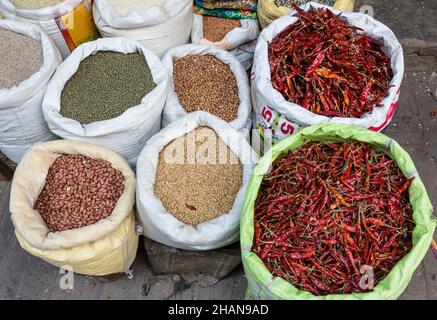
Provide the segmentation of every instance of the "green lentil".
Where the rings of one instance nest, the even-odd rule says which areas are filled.
[[[108,120],[119,116],[131,107],[138,105],[144,97],[156,87],[152,77],[151,72],[145,60],[144,56],[138,53],[132,53],[126,54],[109,51],[100,51],[86,58],[81,62],[77,71],[66,83],[61,95],[61,108],[60,112],[62,116],[76,120],[83,124],[87,124],[99,121]]]

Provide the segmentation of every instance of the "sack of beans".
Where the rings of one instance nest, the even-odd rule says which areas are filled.
[[[171,78],[163,115],[163,127],[191,112],[199,110],[208,112],[228,122],[235,130],[249,132],[252,122],[252,111],[248,76],[243,66],[232,54],[222,49],[208,45],[198,45],[191,44],[170,49],[162,59],[163,64]]]
[[[93,6],[94,20],[100,32],[103,37],[122,37],[139,41],[146,47],[154,52],[158,57],[162,57],[170,48],[189,43],[193,19],[192,0],[155,0],[151,1],[135,0],[95,0]]]
[[[147,140],[161,128],[161,116],[167,93],[168,81],[167,72],[155,54],[137,42],[120,38],[105,39],[89,42],[79,47],[60,65],[49,84],[43,102],[43,113],[51,131],[64,139],[79,140],[105,146],[121,154],[133,165]]]
[[[137,204],[138,218],[143,228],[146,237],[169,246],[187,250],[210,250],[223,247],[238,240],[241,209],[247,185],[254,164],[258,159],[256,154],[243,136],[222,120],[206,112],[199,111],[190,114],[172,123],[150,139],[142,151],[137,164]]]
[[[365,14],[359,13],[342,12],[319,4],[311,3],[296,9],[292,14],[279,18],[261,33],[255,53],[252,75],[252,100],[254,104],[256,127],[261,137],[272,136],[273,143],[295,132],[297,128],[322,123],[338,123],[351,124],[377,131],[384,129],[392,119],[398,103],[401,84],[404,72],[404,61],[402,47],[392,31],[386,26]]]
[[[191,42],[194,44],[212,45],[228,51],[236,57],[238,61],[240,61],[246,69],[250,68],[252,64],[254,51],[256,44],[256,40],[259,34],[259,30],[258,21],[253,19],[232,19],[210,16],[206,16],[195,14],[194,17],[193,28],[191,34]],[[251,55],[247,59],[247,54]]]
[[[200,44],[213,45],[226,50],[230,50],[250,41],[256,39],[259,33],[259,29],[257,20],[251,19],[229,19],[210,16],[206,16],[195,14],[194,17],[193,28],[191,34],[191,41],[195,44]]]
[[[258,18],[262,28],[265,28],[278,18],[288,14],[292,11],[293,4],[302,5],[311,1],[307,0],[259,0],[257,10]],[[355,0],[315,0],[314,2],[327,5],[332,6],[337,9],[347,11],[353,11],[355,2]]]
[[[242,260],[248,282],[247,299],[319,299],[323,300],[344,299],[396,299],[403,293],[429,248],[436,225],[432,206],[424,186],[410,157],[395,141],[380,133],[345,124],[323,124],[306,128],[276,144],[259,162],[255,168],[246,194],[241,223],[241,238]]]
[[[50,140],[55,138],[45,123],[41,108],[44,92],[51,77],[62,60],[58,50],[50,39],[38,26],[24,22],[9,20],[0,20],[0,151],[17,163],[33,143]]]
[[[111,150],[95,145],[75,141],[57,140],[34,145],[26,154],[18,166],[12,183],[10,209],[17,239],[24,250],[56,266],[69,266],[76,272],[81,274],[99,276],[128,271],[136,255],[138,243],[138,237],[135,232],[135,214],[133,209],[135,200],[135,175],[126,160]]]
[[[5,18],[21,20],[33,23],[39,24],[41,27],[54,42],[62,54],[63,58],[65,58],[82,43],[97,39],[99,34],[92,17],[92,0],[0,0],[0,12]]]

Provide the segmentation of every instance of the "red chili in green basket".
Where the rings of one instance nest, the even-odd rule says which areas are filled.
[[[374,286],[383,279],[403,256],[409,252],[412,246],[412,234],[415,224],[412,217],[413,212],[409,201],[408,188],[415,178],[407,179],[396,164],[387,154],[374,150],[370,145],[356,142],[351,143],[345,142],[340,143],[311,142],[291,152],[284,154],[273,162],[272,169],[263,179],[255,206],[255,238],[252,250],[258,255],[272,274],[288,281],[299,289],[308,291],[316,295],[341,294],[364,292],[373,289],[360,285],[361,281],[371,266]]]
[[[363,114],[371,112],[375,106],[380,106],[390,87],[390,82],[393,77],[393,73],[390,65],[390,59],[381,49],[382,43],[370,36],[363,33],[361,29],[350,25],[341,15],[335,15],[328,9],[322,8],[305,11],[294,5],[297,12],[298,21],[288,26],[275,37],[268,47],[268,53],[273,87],[282,94],[287,101],[295,103],[317,114],[332,117],[345,117],[360,118]]]

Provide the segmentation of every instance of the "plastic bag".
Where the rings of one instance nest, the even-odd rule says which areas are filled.
[[[0,89],[0,149],[7,157],[18,163],[24,154],[34,143],[38,142],[51,140],[57,138],[50,131],[44,119],[41,108],[44,92],[51,77],[62,60],[59,51],[47,35],[43,32],[39,26],[25,22],[10,20],[0,20],[0,28],[13,31],[30,37],[41,42],[43,54],[43,63],[40,69],[30,77],[17,86],[7,89]]]
[[[135,258],[138,244],[138,237],[135,233],[135,217],[133,208],[135,200],[135,175],[124,158],[106,148],[81,142],[59,140],[34,145],[24,157],[22,161],[17,167],[12,184],[10,206],[11,216],[15,229],[15,233],[22,248],[34,255],[46,261],[59,267],[68,266],[72,267],[74,272],[89,275],[98,276],[121,272],[128,272]],[[39,213],[33,209],[34,203],[42,190],[49,168],[59,154],[79,154],[94,158],[99,158],[110,162],[112,167],[120,171],[124,177],[125,188],[111,215],[91,225],[81,228],[57,232],[49,232]]]
[[[191,42],[194,44],[198,44],[213,45],[217,47],[221,48],[225,50],[231,50],[236,48],[243,44],[256,39],[259,33],[259,28],[257,20],[249,19],[244,19],[240,20],[241,27],[234,29],[227,33],[221,41],[213,42],[203,37],[203,15],[194,14],[194,19],[193,26],[191,34]]]
[[[290,13],[293,9],[285,6],[277,7],[275,4],[275,0],[258,0],[258,7],[257,11],[259,20],[262,28],[264,28],[271,24],[273,21],[282,16]],[[353,11],[355,2],[355,0],[337,0],[333,7],[340,10],[347,11]]]
[[[8,0],[0,0],[0,12],[8,19],[13,19],[24,20],[33,23],[39,24],[56,45],[64,58],[65,58],[82,43],[97,39],[99,34],[93,21],[91,9],[92,4],[92,0],[67,0],[54,6],[38,9],[17,8]]]
[[[342,14],[352,25],[362,28],[365,33],[382,40],[384,44],[383,49],[391,58],[391,66],[394,74],[390,83],[391,87],[383,101],[381,107],[375,107],[372,113],[368,113],[359,118],[351,118],[329,117],[318,115],[294,103],[286,101],[281,94],[273,88],[271,81],[270,65],[268,59],[268,43],[282,30],[287,26],[295,22],[297,18],[290,15],[283,16],[275,21],[268,27],[262,31],[257,44],[252,72],[252,82],[251,91],[255,114],[255,125],[259,132],[261,137],[265,136],[267,130],[271,130],[273,143],[293,133],[300,127],[323,123],[336,123],[351,124],[377,131],[383,130],[391,120],[398,104],[400,88],[404,73],[404,60],[402,47],[393,32],[385,25],[362,13],[343,12]],[[326,6],[315,3],[310,3],[301,7],[306,11],[312,6],[317,8]],[[342,13],[341,11],[330,8],[336,14]]]
[[[323,124],[306,128],[298,133],[279,142],[261,159],[255,168],[246,193],[241,223],[241,239],[242,259],[248,284],[246,298],[259,299],[316,299],[323,300],[346,299],[395,299],[399,297],[408,285],[414,272],[421,262],[429,248],[437,222],[432,216],[433,209],[425,188],[411,159],[407,152],[401,148],[397,142],[380,133],[348,125],[332,124]],[[306,291],[299,290],[284,279],[272,276],[261,260],[252,250],[254,230],[254,206],[263,177],[268,170],[272,162],[280,155],[286,152],[295,150],[309,141],[352,141],[350,140],[364,142],[385,150],[395,161],[406,177],[416,177],[409,189],[410,202],[413,208],[413,216],[416,226],[413,231],[413,246],[410,252],[399,261],[385,278],[377,284],[372,292],[338,295],[316,296]]]
[[[254,164],[259,158],[242,135],[234,130],[224,121],[206,112],[198,111],[187,115],[183,118],[172,123],[150,139],[142,151],[137,164],[137,204],[138,218],[144,230],[145,236],[155,241],[174,247],[187,250],[210,250],[226,246],[238,240],[240,217],[247,182],[250,176]],[[243,165],[243,186],[238,193],[231,211],[217,218],[200,224],[196,226],[187,225],[176,219],[172,214],[167,212],[160,201],[154,194],[154,185],[159,155],[162,149],[173,140],[194,130],[199,126],[206,126],[212,128],[237,156]]]
[[[174,89],[173,78],[173,60],[189,55],[212,55],[228,65],[235,76],[237,82],[240,104],[237,117],[234,121],[230,122],[231,126],[238,131],[246,130],[246,135],[251,127],[252,122],[251,115],[251,103],[248,76],[244,68],[232,54],[222,49],[211,46],[203,45],[196,45],[190,44],[171,49],[161,60],[170,77],[170,89],[169,89],[163,115],[163,126],[165,126],[187,114],[187,113],[179,102],[177,95]]]
[[[137,42],[119,38],[102,39],[82,45],[69,56],[58,68],[48,86],[43,102],[43,113],[51,131],[64,139],[79,140],[105,146],[119,153],[127,159],[131,165],[135,165],[138,156],[148,139],[154,134],[160,130],[162,110],[164,105],[168,87],[168,76],[160,61],[155,54]],[[114,51],[124,53],[140,52],[144,57],[149,67],[156,86],[152,91],[145,96],[139,105],[130,108],[116,118],[84,125],[73,119],[63,117],[60,112],[61,106],[61,94],[65,84],[77,70],[82,60],[96,52],[101,51]]]
[[[123,37],[129,39],[140,41],[146,47],[160,57],[171,48],[181,45],[189,43],[193,19],[192,4],[192,0],[166,0],[162,7],[155,6],[145,11],[133,11],[125,16],[119,16],[110,3],[106,0],[95,0],[93,7],[94,20],[100,32],[103,37]]]

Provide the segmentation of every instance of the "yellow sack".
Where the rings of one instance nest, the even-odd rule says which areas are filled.
[[[279,7],[275,6],[275,0],[258,0],[258,7],[257,12],[260,23],[262,28],[266,27],[274,20],[282,16],[290,13],[294,9],[283,6]],[[333,7],[340,10],[347,11],[353,11],[355,0],[337,0]]]
[[[82,142],[59,140],[34,145],[25,155],[16,170],[12,184],[10,204],[11,217],[15,227],[15,233],[22,248],[34,255],[56,266],[71,266],[74,272],[89,275],[99,276],[128,271],[135,258],[138,244],[138,237],[135,232],[135,218],[133,209],[135,200],[135,175],[126,160],[116,153],[107,148]],[[109,161],[115,169],[119,170],[124,177],[125,189],[110,216],[86,227],[58,232],[50,232],[38,212],[32,208],[44,185],[48,170],[59,154],[79,154],[95,158],[99,158]]]

